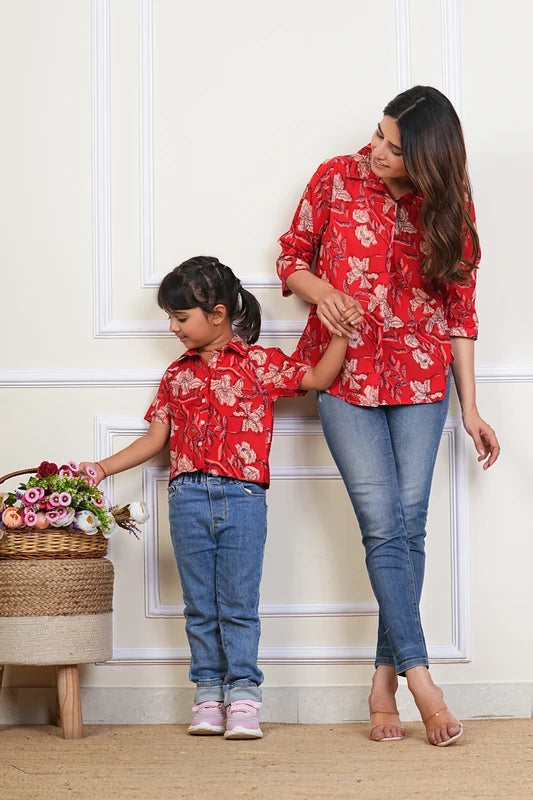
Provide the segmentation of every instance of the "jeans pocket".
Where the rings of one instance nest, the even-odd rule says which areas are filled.
[[[250,482],[244,481],[239,481],[238,484],[244,493],[248,496],[261,498],[265,498],[265,493],[266,491],[264,487],[258,484]]]
[[[168,502],[171,503],[178,495],[181,483],[176,477],[171,483],[168,488]]]

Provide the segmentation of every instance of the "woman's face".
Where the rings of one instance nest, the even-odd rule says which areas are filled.
[[[394,181],[407,179],[401,146],[401,137],[396,120],[389,116],[384,116],[382,120],[378,125],[371,139],[372,157],[372,170],[386,183],[390,180]]]

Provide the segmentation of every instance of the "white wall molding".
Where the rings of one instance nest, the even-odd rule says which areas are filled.
[[[396,0],[396,37],[397,59],[397,82],[398,92],[406,91],[411,85],[411,52],[410,29],[410,17],[409,0]]]
[[[461,39],[460,16],[460,0],[441,0],[442,40],[442,69],[443,91],[453,104],[458,114],[461,114],[461,102],[462,98],[461,87]]]
[[[110,0],[92,0],[92,53],[93,61],[92,84],[93,148],[93,240],[94,298],[94,334],[96,338],[170,337],[166,320],[123,320],[113,318],[113,307],[111,241],[111,161],[110,30]],[[155,241],[153,107],[153,0],[138,0],[140,68],[139,82],[140,104],[140,213],[142,279],[140,288],[158,286],[162,276],[155,275]],[[301,322],[263,320],[262,334],[272,338],[298,338],[303,326]],[[270,275],[242,276],[243,284],[250,289],[279,289],[280,282],[274,273]]]
[[[125,370],[33,369],[24,369],[4,370],[0,369],[0,388],[56,388],[79,387],[95,388],[103,386],[113,387],[158,386],[163,370],[150,369],[134,370]],[[476,367],[476,383],[524,383],[533,381],[533,364],[506,364],[502,365],[480,365]]]
[[[468,662],[470,655],[467,502],[467,482],[463,432],[460,418],[448,418],[442,435],[448,438],[449,454],[451,583],[451,641],[429,647],[430,660],[439,663]],[[157,480],[167,480],[168,470],[147,466],[143,471],[144,496],[150,511],[150,519],[144,527],[146,616],[150,618],[183,617],[183,605],[163,605],[159,591],[158,546],[156,525],[158,517],[157,496]],[[307,664],[366,663],[373,661],[373,647],[293,647],[281,646],[261,648],[262,663],[279,664],[303,663]],[[338,603],[268,604],[261,607],[260,613],[267,617],[375,616],[377,610],[374,602],[362,603]],[[147,429],[147,422],[136,418],[96,418],[95,423],[95,457],[99,460],[114,452],[114,437],[140,435]],[[188,659],[188,648],[158,647],[141,648],[114,648],[112,663],[185,663]],[[330,479],[341,480],[336,467],[329,465],[272,467],[272,480]],[[278,417],[275,423],[274,435],[304,436],[323,435],[318,418]],[[106,495],[113,503],[113,477],[106,479]]]

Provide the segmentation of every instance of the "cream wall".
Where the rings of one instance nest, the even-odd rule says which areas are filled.
[[[154,301],[156,283],[173,265],[195,253],[214,254],[229,263],[258,296],[264,308],[263,343],[293,350],[306,313],[297,300],[282,300],[274,270],[278,236],[286,230],[304,184],[322,159],[363,146],[388,99],[413,83],[432,83],[449,95],[463,117],[484,256],[479,275],[480,340],[477,350],[479,408],[500,434],[502,459],[487,475],[478,468],[471,444],[464,441],[455,402],[442,439],[430,514],[429,561],[423,611],[435,678],[448,688],[448,698],[461,716],[531,716],[533,646],[527,633],[533,610],[530,587],[533,538],[529,511],[533,377],[527,211],[531,179],[529,81],[532,70],[529,36],[533,15],[520,0],[509,0],[502,16],[480,0],[391,0],[378,6],[353,0],[307,0],[189,4],[170,0],[0,0],[0,48],[3,80],[2,171],[3,354],[0,365],[3,473],[49,460],[100,458],[123,446],[144,429],[142,418],[164,368],[179,352]],[[272,455],[273,481],[269,496],[269,533],[262,592],[265,717],[276,720],[327,721],[364,718],[377,614],[348,501],[319,429],[313,397],[279,403]],[[116,569],[113,662],[81,668],[87,722],[185,721],[191,700],[180,590],[167,534],[164,458],[107,481],[106,493],[120,503],[144,495],[153,511],[141,542],[116,537],[110,553]],[[44,721],[52,704],[53,672],[45,668],[7,670],[0,720]],[[400,701],[407,718],[414,710],[405,692]]]

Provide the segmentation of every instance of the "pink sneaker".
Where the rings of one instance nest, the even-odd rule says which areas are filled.
[[[190,725],[188,729],[188,733],[194,735],[220,735],[224,733],[226,716],[223,702],[211,701],[206,701],[193,706],[192,710],[194,714]]]
[[[242,739],[261,738],[263,734],[260,728],[259,721],[259,710],[261,706],[260,702],[249,699],[244,699],[233,702],[226,707],[226,730],[223,736],[228,739]]]

